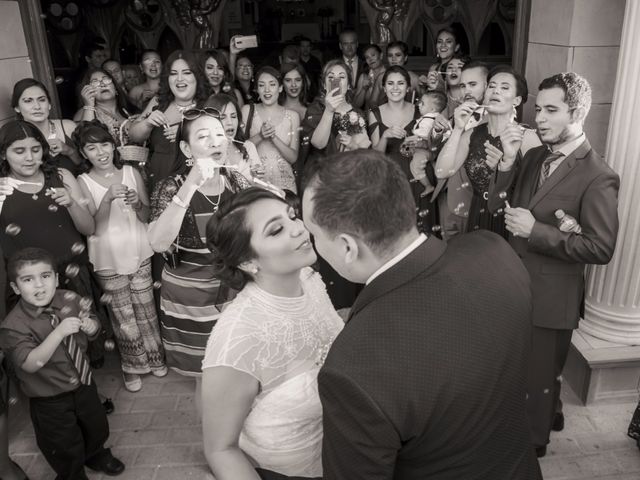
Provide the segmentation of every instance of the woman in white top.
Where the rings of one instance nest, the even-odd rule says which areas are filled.
[[[245,105],[242,109],[242,115],[245,120],[245,136],[256,145],[262,164],[262,168],[253,171],[256,176],[264,175],[264,180],[275,185],[280,188],[296,192],[296,184],[292,166],[297,160],[299,144],[298,140],[299,134],[300,119],[297,113],[278,104],[278,98],[283,88],[280,73],[272,67],[267,66],[260,69],[256,76],[257,92],[261,102],[257,104]]]
[[[280,197],[264,189],[252,187],[237,194],[218,211],[207,226],[207,244],[215,255],[215,267],[219,276],[241,290],[231,304],[223,311],[209,339],[203,363],[202,405],[205,455],[216,479],[255,480],[260,478],[255,468],[289,476],[309,478],[321,477],[322,410],[317,389],[317,374],[332,343],[343,327],[343,322],[333,308],[319,274],[309,268],[316,258],[308,233],[292,207]]]
[[[125,387],[134,392],[142,388],[141,374],[152,373],[156,376],[167,375],[152,288],[150,257],[154,254],[148,240],[145,226],[149,213],[149,202],[140,173],[131,166],[123,166],[118,156],[115,141],[104,124],[96,120],[80,122],[73,135],[73,139],[81,155],[92,165],[89,171],[79,176],[79,182],[89,210],[96,222],[96,231],[88,240],[89,258],[111,306],[114,333],[120,355]]]

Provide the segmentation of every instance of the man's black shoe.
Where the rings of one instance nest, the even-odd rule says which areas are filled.
[[[115,407],[111,399],[110,398],[106,398],[102,403],[104,410],[107,415],[113,413]]]
[[[104,458],[101,462],[97,463],[87,463],[87,467],[93,470],[102,472],[109,476],[116,476],[120,474],[125,470],[125,466],[120,460],[110,454],[109,456]]]
[[[535,448],[537,457],[540,458],[545,456],[546,455],[547,447],[545,446],[541,446],[543,447],[537,447]]]
[[[559,412],[560,413],[555,413],[554,418],[552,425],[552,430],[556,432],[561,432],[564,428],[565,422],[563,413]]]

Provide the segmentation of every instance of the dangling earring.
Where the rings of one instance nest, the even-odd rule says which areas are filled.
[[[251,271],[251,272],[254,276],[258,274],[259,268],[256,266],[254,266]]]
[[[512,108],[512,122],[516,122],[515,121],[517,118],[517,110],[515,105],[513,105]]]
[[[194,162],[193,157],[187,157],[185,161],[185,163],[188,167],[192,167],[194,164]]]

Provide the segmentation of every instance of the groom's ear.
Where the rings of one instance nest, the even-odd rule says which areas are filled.
[[[359,256],[360,249],[358,243],[354,237],[348,234],[339,234],[338,238],[343,255],[344,260],[345,264],[350,264],[355,263]]]

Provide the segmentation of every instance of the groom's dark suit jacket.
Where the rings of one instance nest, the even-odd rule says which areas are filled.
[[[319,374],[319,387],[323,408],[324,439],[323,444],[323,479],[366,480],[442,480],[513,480],[542,479],[529,436],[525,411],[525,367],[530,336],[530,298],[529,277],[522,263],[505,240],[490,232],[483,231],[467,234],[454,239],[447,245],[433,236],[397,264],[373,280],[359,295],[344,329],[335,341]]]

